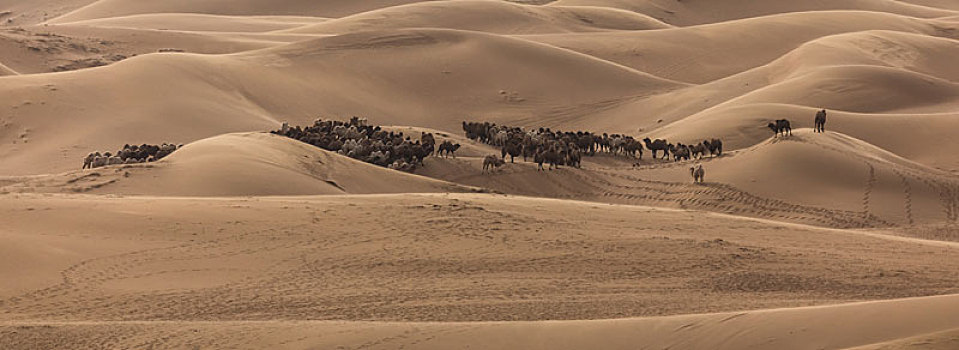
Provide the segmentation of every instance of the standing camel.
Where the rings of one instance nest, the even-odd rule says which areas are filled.
[[[815,117],[815,132],[821,133],[825,133],[825,129],[826,117],[827,113],[825,109],[818,111]]]
[[[695,167],[690,167],[690,173],[694,180],[694,183],[702,183],[704,182],[704,178],[705,172],[701,164]]]

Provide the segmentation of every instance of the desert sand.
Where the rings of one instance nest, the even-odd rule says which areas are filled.
[[[608,0],[509,1],[493,0],[262,1],[12,0],[0,3],[0,343],[1,349],[959,349],[959,80],[959,4],[945,0],[744,1]],[[500,147],[466,137],[463,121],[488,122],[525,128],[617,134],[689,144],[721,138],[724,154],[686,160],[654,159],[647,148],[640,159],[606,152],[584,156],[581,166],[542,170],[521,155],[488,173],[483,170],[485,156],[502,154]],[[460,145],[455,157],[429,156],[412,173],[372,164],[268,131],[354,116],[417,140],[424,134]],[[143,143],[183,145],[159,161],[82,169],[84,155]],[[766,124],[779,118],[792,121],[792,135],[776,137]],[[815,114],[828,109],[827,133],[813,132]],[[706,182],[694,184],[689,167],[703,166]]]

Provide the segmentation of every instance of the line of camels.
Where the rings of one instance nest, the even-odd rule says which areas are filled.
[[[486,155],[483,160],[483,173],[489,173],[504,165],[507,159],[512,163],[518,157],[536,162],[538,171],[552,170],[564,166],[580,168],[583,156],[594,156],[599,153],[641,160],[645,149],[651,151],[653,159],[680,161],[721,156],[723,152],[723,141],[715,138],[688,145],[680,143],[672,144],[663,139],[636,139],[632,136],[584,131],[554,131],[548,128],[525,129],[486,122],[472,122],[462,121],[462,129],[468,139],[500,148],[500,155]],[[424,132],[418,138],[370,125],[365,118],[353,117],[346,121],[317,119],[310,127],[291,126],[284,122],[281,128],[270,133],[287,137],[333,152],[362,161],[396,170],[411,172],[424,164],[423,159],[430,156],[453,157],[462,145],[446,140],[437,145],[435,135]],[[166,143],[160,145],[125,145],[117,154],[94,152],[83,158],[83,169],[113,165],[153,162],[168,156],[183,146]],[[785,118],[768,123],[768,127],[776,137],[792,136],[791,122]],[[704,183],[705,171],[700,163],[688,169],[695,183]],[[825,132],[826,110],[819,110],[815,117],[815,132]]]

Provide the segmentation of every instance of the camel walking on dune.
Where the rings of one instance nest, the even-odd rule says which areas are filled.
[[[819,133],[823,133],[825,132],[825,128],[826,118],[827,113],[825,109],[818,111],[815,117],[815,132]]]
[[[705,172],[702,166],[703,165],[699,165],[695,167],[690,167],[690,173],[694,180],[694,183],[700,183],[704,182],[704,178]]]
[[[781,119],[774,122],[775,123],[770,123],[766,126],[774,132],[774,138],[780,135],[784,136],[791,135],[791,125],[789,121],[785,119]]]

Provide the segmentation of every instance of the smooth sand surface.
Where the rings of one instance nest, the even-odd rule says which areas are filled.
[[[959,5],[947,0],[746,1],[604,0],[515,1],[177,0],[10,0],[0,5],[0,349],[845,349],[854,350],[956,349],[959,345],[959,140]],[[487,121],[530,128],[616,133],[689,144],[720,137],[725,154],[680,162],[606,154],[586,157],[581,168],[540,169],[519,157],[490,173],[482,172],[483,158],[501,149],[464,138],[462,121]],[[267,132],[287,122],[297,126],[351,115],[417,139],[424,131],[461,146],[454,157],[430,157],[412,174],[381,168]],[[159,162],[80,169],[86,153],[119,150],[124,144],[167,142],[185,146]],[[775,138],[765,124],[781,117],[792,120],[793,135]],[[828,109],[827,134],[812,132],[814,114]],[[705,183],[692,184],[689,169],[701,164],[706,171]]]

